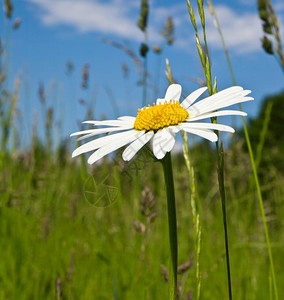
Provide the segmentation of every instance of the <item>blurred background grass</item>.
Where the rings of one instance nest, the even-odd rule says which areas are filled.
[[[147,148],[140,152],[134,160],[128,163],[123,162],[120,151],[110,158],[106,158],[98,165],[88,167],[84,158],[71,160],[70,155],[70,142],[60,136],[60,127],[54,118],[55,107],[45,105],[44,91],[39,92],[39,99],[42,104],[41,118],[35,119],[31,139],[22,141],[22,128],[17,121],[18,113],[16,106],[19,95],[20,79],[16,79],[14,90],[8,90],[5,85],[6,73],[2,48],[0,83],[1,141],[0,174],[1,178],[0,219],[0,299],[167,299],[167,268],[169,259],[166,199],[161,165],[152,158]],[[270,299],[272,287],[265,237],[248,154],[245,145],[243,132],[239,130],[225,151],[225,165],[228,225],[231,255],[232,286],[235,299]],[[283,220],[284,216],[284,192],[283,117],[284,93],[265,98],[258,117],[248,122],[248,127],[256,157],[274,258],[278,287],[284,284],[283,266],[284,252]],[[201,288],[201,299],[224,299],[227,293],[222,215],[216,170],[217,165],[215,152],[209,143],[192,141],[190,136],[191,157],[195,172],[199,214],[202,234],[200,260]],[[189,188],[189,178],[182,153],[176,152],[173,158],[177,206],[179,253],[179,286],[181,299],[189,299],[196,294],[195,283],[194,235]],[[43,137],[39,137],[37,129],[40,122],[45,129]],[[279,288],[279,299],[284,298],[284,291]],[[92,117],[91,105],[85,113]],[[59,135],[61,143],[56,144]],[[87,80],[85,72],[82,77]]]

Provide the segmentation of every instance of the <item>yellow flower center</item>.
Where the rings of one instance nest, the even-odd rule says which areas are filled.
[[[144,108],[138,110],[137,116],[134,125],[135,130],[156,131],[171,126],[179,124],[186,121],[189,115],[186,109],[181,106],[178,101],[172,100],[168,103],[161,104],[155,105],[153,102],[153,106],[148,105],[148,108],[144,107]]]

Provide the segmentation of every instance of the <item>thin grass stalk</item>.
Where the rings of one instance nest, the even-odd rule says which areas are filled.
[[[143,94],[142,107],[146,106],[147,100],[147,54],[144,58],[144,62],[143,75]]]
[[[15,86],[15,90],[11,96],[11,101],[10,101],[8,110],[6,114],[4,113],[2,117],[2,131],[1,150],[1,157],[4,157],[6,153],[8,140],[9,140],[9,134],[13,124],[13,117],[15,112],[17,101],[18,101],[20,84],[21,83],[20,78],[17,78]],[[6,107],[2,108],[5,109],[5,108]]]
[[[205,71],[205,75],[207,83],[210,82],[210,83],[208,86],[208,91],[210,95],[213,93],[212,86],[211,67],[209,57],[209,51],[207,41],[207,39],[205,27],[205,17],[203,5],[204,0],[197,0],[198,6],[198,10],[201,21],[202,28],[203,34],[204,45],[205,51],[205,66],[203,66]]]
[[[195,244],[196,254],[195,252],[196,260],[196,273],[195,271],[196,279],[196,297],[194,297],[198,300],[200,299],[201,289],[201,282],[200,265],[200,261],[201,243],[201,228],[199,214],[197,214],[195,230]]]
[[[261,192],[257,170],[257,166],[253,153],[249,136],[248,131],[244,117],[242,117],[242,121],[244,130],[245,137],[248,149],[253,172],[253,175],[256,187],[262,219],[264,227],[266,240],[268,251],[272,276],[273,285],[274,289],[275,299],[278,300],[278,291],[275,273],[274,263],[272,253],[271,246],[268,229],[264,210],[262,194]],[[228,52],[223,35],[220,24],[217,17],[212,1],[208,0],[209,9],[214,19],[219,33],[221,38],[227,61],[230,71],[232,79],[233,84],[236,85],[236,82],[232,66]],[[242,106],[240,103],[239,108],[242,112]]]
[[[273,285],[272,280],[271,271],[270,269],[269,278],[269,300],[273,300],[273,291],[272,293],[273,289]]]
[[[216,142],[216,147],[218,154],[218,169],[217,173],[218,173],[219,188],[221,199],[222,208],[223,222],[225,240],[226,260],[228,285],[228,289],[229,299],[231,300],[232,298],[231,278],[230,263],[229,248],[229,244],[227,226],[226,204],[226,198],[224,180],[224,155],[223,146],[222,142],[219,148]]]
[[[167,197],[168,217],[169,234],[170,248],[171,257],[170,261],[169,276],[169,300],[177,300],[177,267],[178,255],[177,236],[176,213],[174,185],[172,169],[171,155],[169,151],[162,160]]]
[[[197,206],[196,185],[195,176],[193,167],[191,161],[188,144],[187,133],[182,131],[183,143],[183,153],[190,180],[190,187],[191,195],[190,199],[193,218],[195,238],[195,266],[196,286],[196,290],[195,299],[198,300],[200,299],[201,286],[200,265],[201,238],[201,228],[199,220],[199,215],[197,212]]]
[[[144,59],[144,65],[142,77],[143,91],[142,106],[145,106],[147,101],[147,58],[148,46],[147,29],[148,21],[149,9],[148,0],[141,0],[141,9],[139,19],[137,24],[138,26],[144,34],[144,43],[141,44],[140,50],[140,54]]]
[[[207,44],[205,25],[205,17],[204,13],[203,0],[197,0],[199,14],[201,21],[206,54],[204,56],[204,51],[202,46],[200,40],[193,10],[191,5],[190,0],[187,1],[188,8],[192,23],[196,33],[196,37],[197,47],[198,51],[205,74],[209,95],[211,95],[217,92],[217,87],[216,78],[213,85],[212,84],[211,68],[209,58],[209,52]],[[228,240],[227,226],[226,217],[226,198],[224,182],[224,169],[222,165],[223,158],[222,156],[223,150],[221,147],[219,150],[219,143],[217,140],[216,144],[217,158],[218,164],[217,168],[219,189],[221,199],[222,207],[223,220],[225,240],[226,260],[227,269],[228,291],[228,295],[230,300],[232,300],[231,275],[230,270],[229,249]],[[216,118],[211,118],[211,123],[216,123]],[[216,133],[219,138],[218,131]]]
[[[268,126],[270,121],[270,119],[273,103],[271,102],[270,101],[267,105],[266,111],[265,112],[265,116],[263,122],[262,130],[261,130],[259,142],[257,146],[256,153],[256,160],[255,158],[256,169],[258,169],[261,159],[262,152],[267,134],[268,130]]]

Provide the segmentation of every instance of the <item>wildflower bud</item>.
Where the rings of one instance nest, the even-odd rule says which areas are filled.
[[[264,10],[262,9],[260,10],[259,11],[259,16],[261,19],[262,20],[266,22],[268,22],[267,10],[265,8]]]
[[[163,30],[161,31],[161,35],[165,38],[168,45],[171,45],[174,41],[175,40],[174,35],[174,26],[173,21],[171,17],[168,17],[164,26]]]
[[[82,77],[82,81],[81,86],[84,90],[85,89],[88,87],[89,71],[89,65],[90,64],[86,63],[83,68]]]
[[[263,26],[263,31],[268,34],[272,34],[272,27],[270,23],[268,22],[264,22],[262,26]]]
[[[140,204],[140,210],[143,216],[144,216],[149,220],[147,221],[151,222],[156,218],[157,214],[155,211],[156,201],[154,197],[153,193],[150,188],[146,186],[142,191],[141,195]]]
[[[172,45],[175,40],[175,39],[173,36],[171,39],[170,37],[167,41],[168,45]]]
[[[61,278],[59,278],[56,280],[55,289],[56,299],[62,299],[63,291],[63,284]]]
[[[198,9],[201,21],[202,26],[204,29],[205,25],[205,18],[203,6],[203,0],[199,0],[197,1],[198,3]]]
[[[194,14],[190,0],[187,0],[188,9],[191,20],[192,23],[196,32],[197,32],[197,28]]]
[[[134,229],[135,227],[136,232],[143,234],[145,233],[146,229],[145,225],[140,221],[139,220],[135,220],[133,223]]]
[[[167,268],[163,265],[161,265],[161,268],[162,274],[166,283],[168,283],[169,277],[169,273]]]
[[[271,41],[265,36],[264,36],[261,41],[262,41],[262,46],[265,52],[272,55],[274,54],[274,51],[273,50]]]
[[[149,50],[148,46],[146,45],[148,44],[142,43],[140,47],[140,54],[142,57],[146,57],[147,53]]]
[[[155,53],[160,54],[161,53],[161,49],[158,45],[154,45],[152,48]]]
[[[14,30],[18,29],[21,23],[21,19],[19,18],[17,18],[14,22],[13,27],[13,29],[16,29]]]
[[[265,12],[267,10],[266,7],[266,1],[264,0],[258,0],[257,2],[259,13],[260,11]]]
[[[179,273],[177,274],[182,274],[186,272],[192,265],[192,261],[188,261],[184,263],[179,266],[177,272]]]
[[[13,6],[11,0],[4,0],[4,7],[6,15],[7,18],[11,18],[13,10]]]
[[[144,33],[147,27],[148,15],[149,11],[148,2],[147,0],[141,0],[141,10],[138,22],[138,26]]]
[[[148,217],[149,223],[151,223],[155,220],[158,215],[158,213],[156,212],[151,213]]]
[[[197,34],[196,36],[196,40],[198,52],[202,63],[202,66],[205,67],[205,58],[203,48],[202,46],[199,38]]]

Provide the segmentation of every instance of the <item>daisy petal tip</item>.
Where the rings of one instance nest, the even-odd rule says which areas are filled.
[[[182,88],[180,84],[172,84],[170,85],[169,85],[166,92],[165,99],[167,101],[171,100],[175,100],[179,101],[181,94]]]
[[[93,124],[94,122],[95,121],[87,120],[85,121],[83,121],[82,124]]]
[[[88,160],[87,159],[88,164],[92,165],[94,163],[100,159],[100,157],[94,157],[90,156]]]
[[[158,153],[154,153],[155,157],[159,160],[163,159],[166,153],[166,152],[159,151]]]
[[[72,153],[71,157],[73,158],[79,155],[79,153],[78,155],[75,149]]]
[[[76,136],[80,134],[80,132],[74,132],[70,134],[70,137]]]
[[[125,162],[129,162],[130,160],[130,158],[126,156],[122,155],[122,157]]]
[[[124,152],[122,154],[122,159],[127,162],[128,160],[129,162],[129,160],[125,152],[125,149]]]

